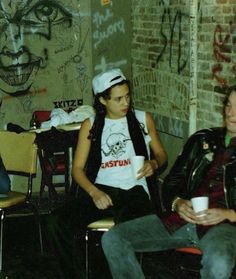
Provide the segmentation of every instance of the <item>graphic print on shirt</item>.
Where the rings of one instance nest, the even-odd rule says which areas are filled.
[[[113,133],[109,135],[105,142],[104,146],[102,146],[102,150],[103,154],[107,157],[110,156],[116,159],[117,159],[123,155],[126,151],[127,142],[132,140],[130,138],[121,133]]]

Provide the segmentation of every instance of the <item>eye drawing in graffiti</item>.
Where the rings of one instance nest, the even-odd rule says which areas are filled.
[[[47,65],[48,59],[48,50],[45,46],[47,41],[51,40],[54,32],[59,32],[63,29],[72,27],[72,14],[59,1],[51,0],[42,0],[38,1],[32,0],[1,0],[0,3],[0,91],[13,96],[17,96],[22,95],[28,92],[35,81],[37,74],[40,69],[44,69]]]

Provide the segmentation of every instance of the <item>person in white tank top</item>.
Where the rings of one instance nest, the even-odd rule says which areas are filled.
[[[83,265],[80,261],[81,257],[73,256],[75,235],[81,235],[89,223],[105,217],[113,217],[116,224],[142,216],[150,214],[152,210],[148,186],[154,183],[154,172],[167,163],[167,156],[158,136],[151,113],[136,110],[134,111],[131,104],[131,94],[128,82],[120,69],[113,69],[95,76],[93,80],[94,101],[95,117],[86,120],[82,123],[73,162],[72,171],[73,177],[78,186],[78,193],[75,199],[71,200],[48,216],[47,226],[51,247],[56,259],[63,263],[60,267],[61,271],[66,270],[67,272],[63,278],[84,278],[84,273]],[[144,166],[140,169],[138,178],[134,180],[130,166],[130,157],[136,154],[145,156]],[[81,255],[83,249],[83,245],[77,248]],[[152,151],[153,157],[149,158]],[[64,266],[69,266],[68,270]]]
[[[131,100],[131,94],[128,82],[120,69],[113,69],[98,75],[93,79],[93,91],[95,95],[94,107],[96,114],[94,118],[87,119],[83,122],[80,130],[78,142],[73,163],[73,168],[72,173],[75,180],[78,184],[91,198],[97,209],[104,210],[114,205],[114,201],[110,194],[102,187],[98,187],[98,185],[105,185],[110,188],[121,189],[127,191],[138,185],[149,195],[147,178],[153,175],[157,169],[167,162],[167,155],[160,141],[151,113],[132,109]],[[134,178],[131,171],[130,158],[134,155],[145,155],[143,154],[136,154],[142,137],[147,153],[144,166],[140,169],[138,179]],[[129,126],[131,121],[136,122],[137,129],[142,130],[140,138],[136,139],[137,143],[134,143],[136,137],[131,135],[132,130]],[[89,170],[86,171],[85,166],[92,162],[88,159],[92,157],[93,163],[99,155],[100,159],[92,170],[96,169],[95,173],[89,175]],[[95,151],[91,151],[91,147],[94,141],[98,140],[98,129],[101,133],[99,145]],[[150,160],[150,148],[154,156]],[[102,119],[103,125],[99,125]]]

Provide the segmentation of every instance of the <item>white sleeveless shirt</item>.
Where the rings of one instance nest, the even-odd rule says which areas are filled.
[[[129,133],[127,119],[128,118],[124,117],[119,119],[111,119],[105,118],[105,121],[102,135],[101,144],[101,148],[102,162],[96,178],[95,183],[102,184],[109,186],[123,189],[127,190],[137,185],[142,185],[147,193],[149,193],[148,191],[146,179],[144,178],[137,180],[133,177],[130,162],[130,158],[135,155],[133,144]],[[140,123],[144,125],[144,128],[147,133],[146,117],[145,111],[135,110],[136,117]],[[148,152],[148,155],[150,155],[149,143],[151,139],[148,134],[143,136],[144,137]],[[92,117],[90,118],[91,124],[93,124],[94,118]]]

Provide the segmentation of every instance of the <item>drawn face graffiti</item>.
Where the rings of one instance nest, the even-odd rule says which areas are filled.
[[[47,66],[49,50],[48,47],[48,41],[51,41],[51,45],[55,44],[54,49],[55,51],[55,45],[59,45],[59,41],[55,42],[53,37],[54,33],[59,33],[61,32],[68,33],[67,28],[70,28],[72,24],[72,16],[70,12],[60,0],[1,0],[0,3],[0,91],[14,96],[26,93],[31,87],[35,81],[38,71]],[[67,38],[64,38],[64,42],[67,42]],[[62,46],[66,49],[66,44]]]

